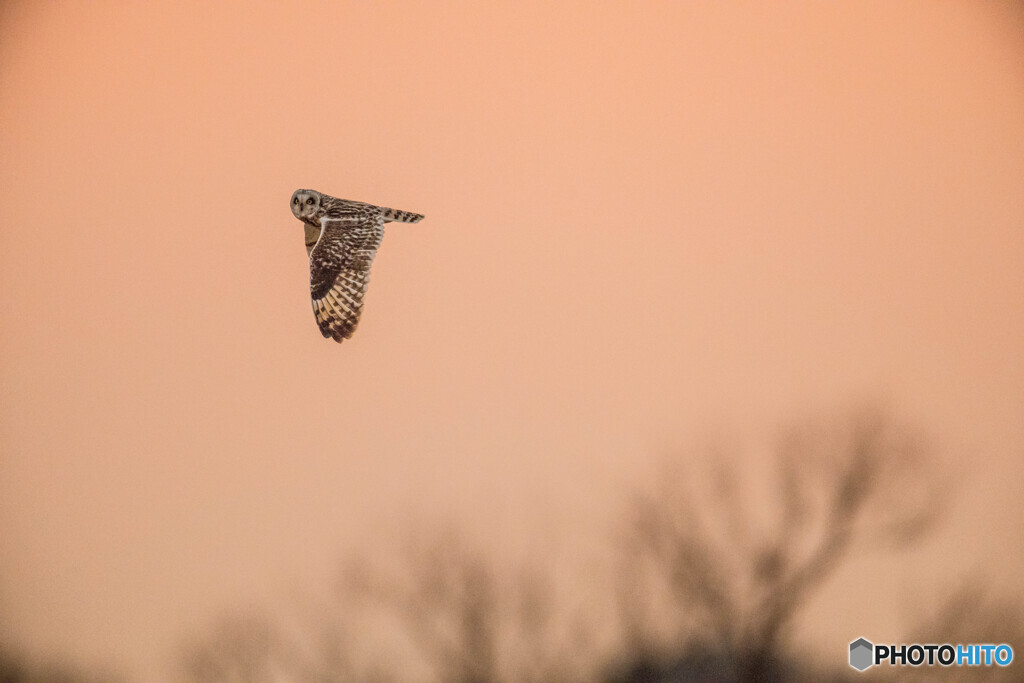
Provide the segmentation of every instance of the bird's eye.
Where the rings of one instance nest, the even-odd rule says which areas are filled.
[[[313,198],[309,198],[306,200],[306,204],[308,205],[312,205],[314,202]]]
[[[299,203],[299,198],[297,197],[296,196],[293,200],[294,205]]]

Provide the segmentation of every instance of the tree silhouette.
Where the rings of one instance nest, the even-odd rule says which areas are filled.
[[[553,618],[554,595],[543,573],[521,569],[505,574],[483,553],[451,533],[428,536],[406,548],[403,561],[382,566],[360,559],[344,566],[335,598],[324,602],[313,616],[290,630],[281,620],[255,613],[224,619],[208,634],[182,650],[184,680],[200,683],[247,681],[439,681],[456,683],[533,682],[583,679],[575,669],[583,655],[580,639],[570,642]]]
[[[355,557],[342,572],[336,597],[319,603],[315,616],[292,628],[266,617],[252,615],[223,621],[212,634],[185,650],[185,677],[192,681],[433,681],[479,683],[599,680],[633,682],[840,679],[848,676],[845,665],[823,672],[789,651],[788,637],[806,602],[857,548],[897,551],[923,538],[934,526],[945,489],[929,469],[923,442],[878,411],[860,411],[844,422],[814,422],[785,431],[770,451],[775,470],[763,501],[721,453],[708,460],[711,476],[690,472],[661,478],[658,490],[631,499],[624,542],[609,552],[609,563],[618,554],[622,570],[606,592],[616,608],[612,625],[598,604],[588,614],[571,616],[554,586],[549,568],[525,570],[501,564],[454,533],[419,536],[398,561],[383,564]],[[613,645],[598,647],[598,630],[620,632]]]
[[[397,631],[405,635],[429,680],[450,681],[454,683],[484,683],[498,681],[546,681],[579,679],[577,668],[584,645],[577,630],[574,638],[554,618],[556,597],[548,577],[542,572],[521,568],[504,574],[486,554],[462,541],[455,533],[442,534],[408,549],[404,573],[369,571],[368,565],[353,565],[345,574],[346,593],[371,603],[371,607],[390,614]]]
[[[624,565],[619,595],[626,663],[620,665],[619,680],[683,680],[680,673],[657,676],[658,669],[678,670],[679,653],[701,653],[720,662],[716,669],[724,680],[780,680],[787,677],[785,649],[787,635],[802,606],[858,544],[869,549],[899,550],[921,539],[935,524],[944,487],[926,470],[923,443],[877,411],[861,411],[844,423],[828,425],[816,423],[788,430],[772,450],[778,479],[774,504],[752,510],[735,467],[720,458],[712,461],[715,468],[707,496],[688,486],[693,477],[666,477],[659,492],[636,497],[632,522],[624,543]]]

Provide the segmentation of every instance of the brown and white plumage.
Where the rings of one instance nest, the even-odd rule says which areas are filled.
[[[339,342],[352,336],[358,324],[369,279],[371,265],[384,233],[384,223],[393,221],[415,223],[422,219],[423,215],[336,198],[311,190],[298,190],[292,195],[291,206],[293,214],[305,224],[305,240],[310,262],[310,287],[314,314],[323,337]]]

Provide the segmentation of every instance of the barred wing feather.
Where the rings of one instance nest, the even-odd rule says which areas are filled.
[[[383,220],[379,217],[366,215],[346,218],[322,218],[319,238],[310,252],[310,285],[313,310],[322,336],[340,342],[352,336],[358,324],[369,279],[370,269],[383,235]]]

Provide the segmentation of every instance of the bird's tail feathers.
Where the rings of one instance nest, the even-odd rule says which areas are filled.
[[[384,208],[384,219],[387,221],[393,221],[407,223],[417,223],[425,217],[420,214],[404,211],[388,208]]]

